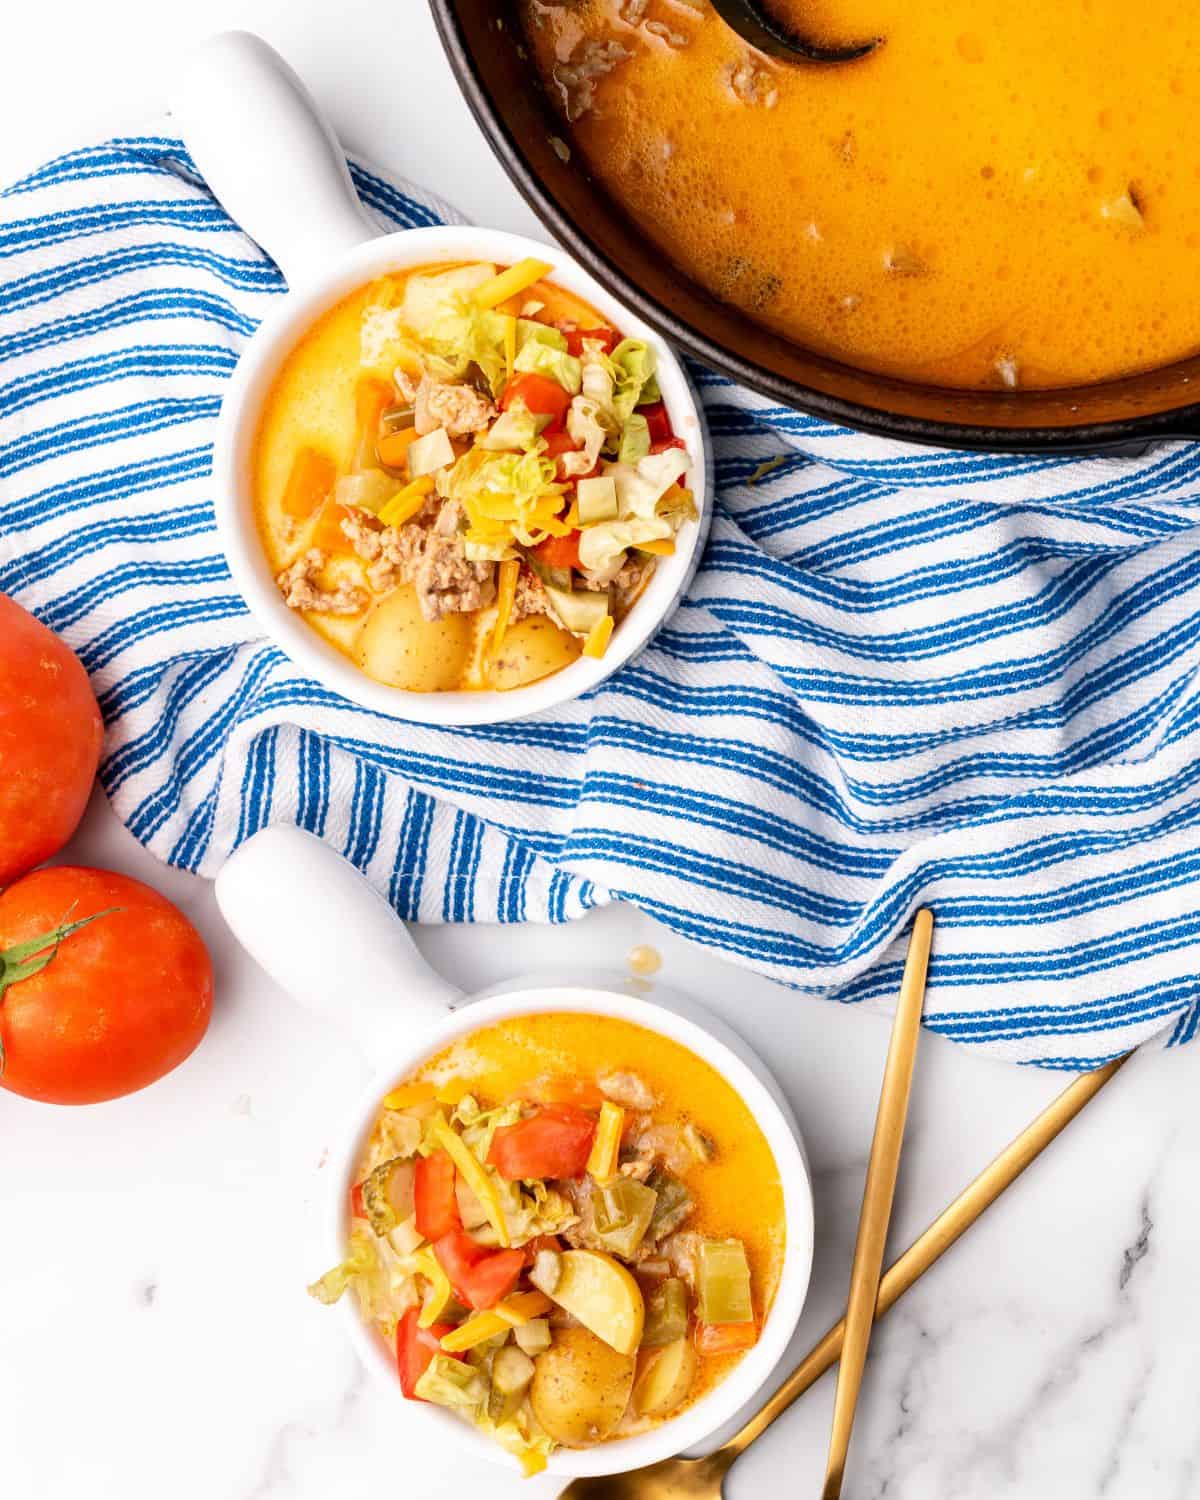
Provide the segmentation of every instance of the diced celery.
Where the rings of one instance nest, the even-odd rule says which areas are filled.
[[[451,440],[445,429],[440,427],[411,443],[408,452],[408,465],[411,478],[416,479],[453,464],[456,458]]]
[[[618,508],[615,482],[610,475],[598,475],[578,480],[576,491],[580,523],[586,525],[618,518]]]
[[[641,1342],[643,1347],[662,1347],[686,1336],[688,1323],[688,1297],[686,1285],[680,1278],[670,1277],[654,1290],[647,1299],[645,1323]]]
[[[749,1266],[742,1241],[731,1239],[701,1239],[697,1260],[698,1316],[704,1324],[746,1323],[754,1320]]]
[[[643,1240],[653,1217],[657,1196],[653,1189],[628,1177],[619,1177],[611,1183],[601,1186],[595,1200],[595,1226],[598,1239],[609,1252],[624,1259],[630,1259]]]
[[[575,635],[586,635],[609,613],[609,596],[607,590],[599,591],[586,590],[580,591],[563,590],[546,583],[545,590],[550,606],[555,616],[565,629]]]

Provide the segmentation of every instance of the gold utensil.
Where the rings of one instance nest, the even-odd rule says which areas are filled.
[[[884,1071],[875,1129],[867,1168],[859,1225],[852,1265],[823,1496],[823,1500],[840,1500],[843,1476],[874,1319],[904,1135],[922,1013],[933,925],[932,913],[922,909],[915,915]]]
[[[1116,1074],[1128,1059],[1128,1054],[1074,1080],[960,1194],[888,1269],[880,1283],[874,1317],[881,1318],[1008,1188]],[[795,1370],[752,1418],[724,1446],[699,1459],[674,1458],[622,1474],[575,1479],[562,1491],[559,1500],[721,1500],[722,1480],[736,1459],[839,1359],[846,1327],[844,1318],[827,1331]]]

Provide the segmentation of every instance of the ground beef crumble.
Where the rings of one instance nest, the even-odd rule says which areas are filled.
[[[367,593],[363,588],[342,580],[334,589],[324,589],[317,584],[315,578],[326,565],[326,554],[320,550],[313,548],[300,555],[290,566],[279,574],[276,581],[289,608],[338,615],[353,615],[361,612],[368,603]]]

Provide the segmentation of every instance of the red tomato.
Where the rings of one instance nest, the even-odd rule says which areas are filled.
[[[0,593],[0,888],[59,851],[75,830],[86,807],[98,764],[103,728],[100,713],[83,666],[65,643],[13,600]]]
[[[481,1246],[465,1231],[459,1230],[443,1236],[434,1244],[434,1252],[459,1299],[475,1310],[487,1310],[512,1292],[526,1264],[524,1248],[490,1251]]]
[[[752,1321],[743,1323],[719,1324],[697,1323],[695,1331],[695,1345],[698,1352],[705,1355],[725,1354],[742,1351],[753,1346],[758,1340],[758,1326]]]
[[[47,1102],[85,1104],[122,1096],[152,1083],[182,1062],[201,1040],[211,1016],[213,983],[210,958],[196,929],[167,899],[137,880],[107,871],[60,866],[32,872],[0,895],[0,952],[7,952],[10,967],[0,982],[0,1038],[5,1059],[0,1084],[16,1093]],[[13,950],[23,945],[31,962],[52,953],[40,971],[21,978]],[[54,953],[54,932],[95,918],[65,935]]]
[[[402,1392],[407,1399],[422,1400],[415,1393],[416,1384],[437,1353],[441,1352],[440,1339],[453,1330],[454,1324],[437,1323],[423,1329],[418,1326],[419,1308],[413,1307],[406,1312],[397,1324],[396,1343],[397,1362]],[[461,1360],[465,1357],[461,1354],[453,1354],[453,1358]]]
[[[652,444],[649,450],[651,454],[657,454],[670,449],[674,448],[686,450],[686,444],[680,437],[672,437]]]
[[[615,330],[604,328],[586,330],[574,329],[564,330],[569,353],[579,358],[583,353],[584,340],[601,343],[603,353],[610,353],[618,341],[618,335]]]
[[[351,1192],[351,1209],[354,1217],[367,1218],[363,1194],[363,1186],[361,1182],[354,1185]]]
[[[664,402],[660,401],[637,408],[639,414],[643,416],[647,422],[651,444],[667,442],[675,436]]]
[[[425,1238],[432,1241],[461,1228],[461,1220],[455,1191],[456,1175],[454,1163],[446,1151],[438,1150],[416,1161],[414,1180],[414,1208],[417,1231]]]
[[[531,413],[548,416],[552,419],[542,434],[561,431],[571,399],[569,393],[553,379],[532,372],[515,374],[505,385],[500,401],[501,410],[505,410],[519,398]]]
[[[533,555],[548,568],[563,569],[580,567],[579,547],[581,534],[578,529],[562,537],[549,537],[533,549]]]
[[[547,1105],[530,1117],[495,1131],[487,1160],[507,1179],[576,1178],[584,1175],[596,1128],[595,1116],[572,1105]]]

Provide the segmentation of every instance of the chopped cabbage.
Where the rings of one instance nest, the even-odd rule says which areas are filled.
[[[580,391],[582,378],[582,367],[579,359],[549,344],[530,339],[517,352],[513,368],[519,372],[540,374],[555,381],[573,396]]]
[[[548,535],[564,535],[569,529],[558,518],[562,506],[563,486],[555,482],[555,463],[538,453],[491,453],[477,446],[464,455],[449,473],[446,493],[461,504],[469,521],[467,540],[487,545],[515,540],[527,546],[535,546]]]
[[[635,516],[629,519],[600,523],[583,528],[580,533],[579,552],[581,567],[586,571],[603,573],[626,550],[646,542],[666,539],[674,535],[669,521],[656,517],[643,518]]]
[[[442,304],[423,334],[427,346],[451,368],[455,377],[463,377],[473,362],[484,375],[494,396],[500,392],[506,372],[505,345],[506,318],[491,309],[481,309],[472,299],[460,295]]]
[[[558,329],[550,325],[524,318],[518,318],[516,328],[516,345],[518,354],[530,341],[566,353],[568,348],[567,339]]]
[[[572,440],[582,445],[581,450],[564,454],[560,459],[561,471],[568,477],[590,473],[598,461],[608,434],[599,406],[593,399],[583,394],[574,397],[567,415],[567,431]]]
[[[525,1477],[529,1477],[544,1470],[554,1445],[550,1438],[535,1425],[523,1410],[514,1417],[499,1423],[494,1422],[483,1413],[475,1420],[479,1429],[520,1460]]]
[[[625,520],[636,517],[647,518],[655,516],[658,502],[690,468],[690,460],[685,450],[677,448],[669,448],[658,454],[648,454],[637,461],[636,465],[614,464],[605,471],[612,475],[616,484],[620,519]]]
[[[641,340],[625,338],[615,347],[609,359],[614,370],[614,407],[620,422],[626,422],[638,405],[661,399],[656,376],[656,358],[654,349]]]
[[[626,419],[622,432],[618,456],[620,462],[633,464],[649,454],[651,445],[648,423],[645,417],[635,412]]]
[[[337,1303],[356,1277],[369,1275],[378,1268],[378,1258],[375,1243],[368,1231],[356,1229],[351,1234],[346,1258],[308,1287],[309,1294],[325,1305]]]
[[[415,333],[423,336],[441,315],[448,303],[460,300],[495,277],[495,266],[486,262],[462,266],[447,271],[429,274],[416,274],[408,277],[399,313],[404,324]]]

